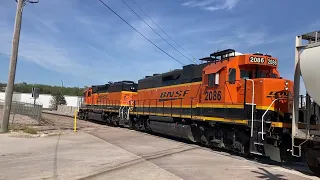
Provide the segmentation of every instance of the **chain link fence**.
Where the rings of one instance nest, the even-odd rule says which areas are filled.
[[[10,113],[14,114],[18,114],[27,116],[38,121],[38,123],[41,119],[42,113],[42,105],[28,103],[13,101],[12,100],[11,111]],[[3,109],[4,105],[4,101],[2,100],[0,100],[0,108]]]

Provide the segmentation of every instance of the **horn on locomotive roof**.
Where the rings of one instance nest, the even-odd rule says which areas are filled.
[[[263,56],[263,54],[259,52],[257,52],[252,55],[258,55]]]
[[[229,57],[233,57],[237,54],[235,54],[235,50],[233,49],[226,49],[224,50],[215,52],[211,54],[210,53],[210,57],[206,57],[198,60],[210,62],[212,62],[216,63],[218,61],[223,61],[224,59],[228,59],[229,61]]]
[[[219,59],[215,59],[211,57],[205,57],[198,60],[202,61],[213,62],[214,62]]]

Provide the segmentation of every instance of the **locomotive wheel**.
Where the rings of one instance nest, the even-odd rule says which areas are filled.
[[[309,168],[316,176],[320,177],[320,149],[311,149],[306,152],[306,162]]]
[[[128,121],[128,125],[130,130],[134,130],[135,129],[135,125],[133,121],[130,119]]]
[[[107,116],[106,121],[106,125],[109,126],[111,125],[111,120],[112,120],[110,116]]]
[[[88,121],[88,113],[84,113],[83,115],[83,119],[84,121]]]
[[[208,141],[206,136],[204,135],[201,136],[201,141],[200,141],[203,146],[208,147],[209,147],[210,143]]]
[[[77,116],[79,120],[83,120],[84,118],[83,117],[83,113],[82,112],[78,112]]]
[[[112,118],[112,124],[114,127],[118,127],[119,125],[119,124],[117,116],[118,115],[114,115]]]

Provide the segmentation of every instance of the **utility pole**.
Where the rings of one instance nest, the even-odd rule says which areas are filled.
[[[18,52],[19,43],[21,26],[22,17],[23,7],[27,2],[32,3],[36,3],[39,1],[23,0],[16,0],[17,2],[17,7],[15,21],[14,31],[12,45],[12,53],[10,59],[10,61],[8,79],[7,85],[5,93],[5,101],[4,105],[3,118],[1,122],[1,132],[7,132],[8,130],[9,121],[11,108],[13,92],[14,83],[15,79],[16,68]]]

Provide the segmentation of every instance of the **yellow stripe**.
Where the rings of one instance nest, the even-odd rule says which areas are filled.
[[[210,120],[208,121],[213,121],[226,122],[230,123],[243,124],[248,124],[248,120],[232,119],[228,119],[216,117],[212,117],[200,116],[196,116],[196,118],[201,119],[203,119],[205,121]]]
[[[276,122],[272,122],[271,125],[272,127],[283,128],[292,128],[292,124],[290,123]],[[319,130],[320,126],[320,125],[311,125],[310,128],[315,130]],[[298,128],[303,129],[305,129],[307,125],[305,124],[300,124],[299,122],[298,127]]]
[[[216,117],[197,116],[196,116],[192,116],[192,119],[198,120],[209,121],[215,121],[231,123],[242,124],[248,124],[248,121],[246,120],[241,120],[237,119],[233,120],[234,119],[228,119]],[[169,114],[156,113],[152,113],[134,112],[130,112],[130,114],[148,115],[155,116],[175,117],[187,118],[191,118],[191,116],[189,115]]]
[[[234,105],[216,104],[198,104],[193,106],[192,107],[193,108],[232,108],[239,109],[243,108],[243,105]],[[135,107],[143,108],[141,107],[147,108],[151,107],[152,108],[163,108],[161,107],[170,108],[191,108],[191,107],[191,105],[181,105],[183,106],[177,105],[172,105],[174,106],[168,105],[163,106],[160,104],[158,105],[148,105],[144,106],[136,105]],[[97,104],[98,106],[100,105],[105,106],[103,105],[114,106],[112,105],[121,106],[130,106],[127,104]],[[267,110],[268,108],[268,106],[257,106],[256,109],[261,110]],[[272,107],[268,110],[271,111],[276,111],[275,108]],[[283,117],[284,113],[285,112],[279,112]],[[87,105],[92,105],[90,104],[89,104]]]
[[[188,118],[192,118],[191,117],[190,115],[185,115],[171,114],[173,115],[169,114],[155,113],[150,113],[144,112],[146,113],[142,112],[130,112],[130,114],[135,114],[144,115],[155,116],[159,116],[174,117]]]
[[[146,89],[138,90],[138,92],[152,90],[158,89],[157,90],[161,89],[172,88],[186,86],[195,85],[202,84],[202,82],[192,82],[194,83],[189,83],[174,85],[159,87],[154,88],[150,88]]]
[[[291,123],[276,122],[271,122],[271,127],[282,128],[291,128]]]
[[[84,104],[87,105],[92,105],[93,107],[96,106],[118,106],[116,107],[121,106],[130,106],[127,104]]]
[[[263,110],[267,110],[269,106],[256,106],[256,109]],[[269,111],[276,111],[274,112],[278,111],[273,107],[270,107]],[[278,113],[282,116],[284,116],[284,112],[279,111],[281,112]]]
[[[196,107],[201,108],[243,108],[243,105],[233,105],[217,104],[196,104],[198,105],[193,105],[192,108],[198,108]],[[183,106],[177,105],[166,105],[164,106],[160,104],[156,105],[150,105],[150,106],[146,104],[145,106],[136,105],[135,107],[146,107],[144,108],[152,107],[152,108],[156,107],[160,108],[164,107],[166,108],[170,107],[175,108],[191,108],[191,105],[181,105]]]
[[[105,111],[116,112],[120,112],[117,110],[106,109],[94,108],[81,108],[79,109],[93,110],[98,110]]]
[[[208,104],[200,103],[196,106],[198,107],[211,108],[243,108],[243,105],[231,104]]]
[[[133,94],[137,94],[137,92],[127,91],[121,91],[121,93],[126,93]]]
[[[163,106],[160,104],[158,105],[149,105],[151,106],[147,105],[143,106],[137,106],[137,105],[134,107],[144,108],[142,107],[146,108],[150,108],[148,107],[155,108],[164,108],[162,107],[168,108],[172,108],[170,107],[175,108],[191,108],[191,106],[189,105],[181,105],[183,106],[178,105],[174,105],[170,106],[172,105],[166,106],[168,105]],[[197,108],[195,106],[192,108]]]

